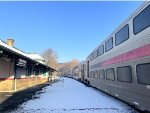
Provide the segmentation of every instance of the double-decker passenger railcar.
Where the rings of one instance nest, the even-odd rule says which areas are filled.
[[[77,64],[74,68],[73,66],[72,73],[72,77],[77,80],[79,80],[80,76],[79,75],[79,66]]]
[[[149,2],[144,2],[137,10],[118,27],[107,39],[103,42],[88,56],[86,60],[87,70],[87,80],[90,81],[90,85],[91,85],[105,92],[130,104],[135,106],[139,109],[145,111],[150,111],[150,2],[148,1]]]
[[[88,78],[89,66],[87,60],[85,60],[81,62],[80,65],[80,70],[81,78],[81,82],[86,83],[84,84],[89,84]]]
[[[85,60],[81,62],[79,64],[73,68],[72,72],[73,78],[82,82],[82,83],[89,84],[89,81],[86,79],[88,79],[88,75],[87,77],[89,71],[87,70],[89,70],[89,66],[87,61]]]

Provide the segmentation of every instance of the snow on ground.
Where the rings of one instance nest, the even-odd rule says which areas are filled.
[[[69,78],[59,78],[59,81],[50,85],[42,90],[43,91],[37,92],[37,93],[33,99],[26,102],[19,106],[16,110],[11,112],[12,113],[138,113],[138,112],[134,110],[134,109],[122,102],[99,91],[94,89],[94,88],[87,87],[81,83]]]

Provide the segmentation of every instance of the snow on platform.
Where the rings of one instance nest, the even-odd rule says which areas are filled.
[[[90,87],[87,87],[81,83],[69,78],[59,78],[59,81],[50,85],[42,90],[43,91],[37,92],[37,93],[33,99],[26,102],[19,106],[16,110],[11,112],[12,113],[138,113],[138,112],[126,104],[118,100]]]

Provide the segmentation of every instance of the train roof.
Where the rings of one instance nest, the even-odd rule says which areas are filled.
[[[88,56],[86,59],[96,50],[101,46],[101,44],[105,43],[110,37],[111,39],[111,36],[115,33],[117,33],[120,29],[120,28],[124,27],[125,24],[132,18],[141,10],[150,3],[150,1],[145,1],[131,14],[129,15],[131,16],[126,17],[128,18],[124,20],[110,35],[107,36],[109,37],[105,38],[105,40],[100,43]]]

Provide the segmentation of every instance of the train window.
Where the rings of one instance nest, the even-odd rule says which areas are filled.
[[[26,76],[31,76],[32,70],[32,68],[28,68],[30,67],[26,68]]]
[[[133,19],[133,30],[135,35],[145,29],[150,26],[150,5],[146,8]]]
[[[86,64],[84,64],[84,69],[86,72],[87,67],[86,69]]]
[[[98,50],[98,54],[99,56],[103,54],[104,52],[104,45],[100,46]]]
[[[94,72],[92,70],[92,74],[91,78],[95,77],[94,76]]]
[[[98,70],[96,70],[95,73],[95,78],[98,78]]]
[[[116,33],[115,38],[115,44],[116,46],[120,44],[128,39],[129,39],[129,25],[128,24],[124,26],[121,30]]]
[[[39,69],[36,69],[35,74],[37,77],[39,74]]]
[[[90,78],[92,78],[92,71],[90,71]]]
[[[146,64],[141,64],[137,65],[136,69],[137,73],[137,82],[141,84],[145,84],[150,85],[150,63]]]
[[[93,78],[95,78],[95,71],[93,71]]]
[[[92,54],[92,57],[91,57],[93,61],[94,57],[94,51]]]
[[[94,59],[97,58],[98,54],[98,50],[95,50],[94,53]]]
[[[106,69],[106,79],[109,80],[113,80],[111,81],[115,80],[115,73],[113,68],[109,68],[111,69]]]
[[[113,37],[112,37],[107,41],[105,43],[105,52],[106,52],[112,49],[113,47]]]
[[[118,67],[117,70],[117,80],[123,82],[130,82],[131,84],[132,80],[132,70],[130,66],[125,66],[127,67]]]
[[[105,77],[105,71],[103,70],[99,70],[99,77],[100,79],[104,79]]]
[[[92,62],[93,58],[93,52],[90,56],[90,59]]]

